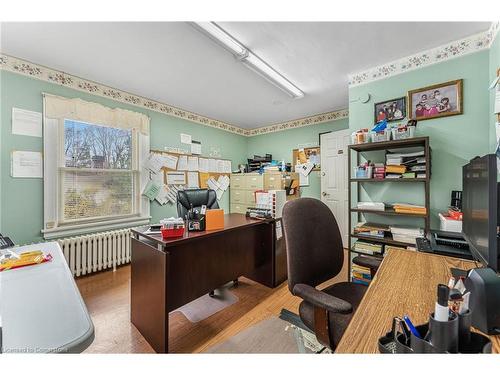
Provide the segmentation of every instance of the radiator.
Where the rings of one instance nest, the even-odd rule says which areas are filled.
[[[131,234],[129,229],[121,229],[112,231],[74,237],[61,239],[57,240],[62,249],[65,258],[74,277],[76,277],[103,270],[110,269],[116,270],[116,266],[129,263],[131,258],[130,239]]]

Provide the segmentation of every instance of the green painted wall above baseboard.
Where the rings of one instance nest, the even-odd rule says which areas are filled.
[[[1,104],[0,159],[0,231],[11,236],[15,242],[20,244],[43,240],[40,231],[43,225],[43,179],[15,179],[10,176],[10,155],[13,150],[43,151],[43,138],[13,135],[11,131],[11,115],[13,107],[42,112],[42,91],[68,97],[77,97],[111,107],[123,108],[143,113],[151,118],[151,148],[163,150],[165,146],[182,147],[180,140],[180,133],[192,134],[193,139],[201,141],[203,154],[207,156],[211,146],[220,149],[221,157],[232,160],[234,166],[245,161],[247,137],[231,133],[134,106],[128,105],[108,99],[74,90],[69,88],[0,70]],[[151,205],[152,222],[157,222],[162,218],[176,215],[176,208],[169,204],[161,206],[155,201]],[[220,204],[225,209],[229,209],[229,196],[225,193]]]
[[[263,155],[267,153],[272,154],[273,159],[278,160],[282,160],[292,163],[292,151],[301,145],[313,143],[319,144],[319,134],[324,132],[348,129],[349,125],[349,120],[346,118],[328,122],[320,124],[307,126],[278,132],[255,136],[248,138],[247,152],[249,159],[255,155]],[[309,186],[301,188],[301,197],[307,197],[320,198],[320,172],[314,170],[309,177]]]
[[[404,96],[410,90],[457,79],[463,79],[463,104],[464,110],[462,115],[433,119],[419,122],[417,126],[417,136],[429,136],[432,151],[431,202],[431,227],[439,228],[438,212],[446,210],[450,202],[450,190],[462,190],[462,166],[475,156],[489,153],[489,131],[490,123],[488,86],[489,82],[489,49],[478,52],[384,79],[349,89],[349,97],[353,99],[367,93],[371,94],[371,99],[368,103],[352,102],[349,106],[349,125],[352,130],[372,127],[374,122],[374,103]],[[416,186],[389,186],[383,183],[382,186],[370,186],[362,191],[362,197],[376,201],[384,201],[391,202],[406,201],[423,204],[423,189]]]

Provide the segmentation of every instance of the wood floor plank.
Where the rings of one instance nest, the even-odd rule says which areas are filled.
[[[253,325],[272,316],[279,316],[280,311],[284,308],[297,313],[301,299],[291,295],[286,282],[274,289],[268,288],[245,278],[240,278],[239,286],[230,290],[240,298],[238,302],[198,323],[192,323],[179,312],[170,314],[170,350],[174,353],[193,353],[202,352],[214,345],[220,343]],[[83,277],[77,278],[76,282],[94,323],[95,329],[95,340],[85,353],[154,353],[154,351],[130,321],[130,264],[118,268],[115,272],[107,271]],[[344,268],[337,277],[324,284],[325,285],[345,280],[347,261],[345,256]]]

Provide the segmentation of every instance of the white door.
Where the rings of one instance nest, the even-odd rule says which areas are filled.
[[[348,130],[342,130],[321,135],[321,148],[320,152],[321,158],[321,200],[330,208],[334,215],[341,231],[343,246],[348,248],[348,201],[348,153],[348,148],[351,132]]]

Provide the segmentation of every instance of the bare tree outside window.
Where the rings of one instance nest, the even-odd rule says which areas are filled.
[[[65,154],[64,158],[63,187],[64,194],[63,199],[64,220],[74,220],[78,219],[128,215],[133,213],[134,179],[132,168],[132,131],[96,125],[66,119],[64,126]]]

